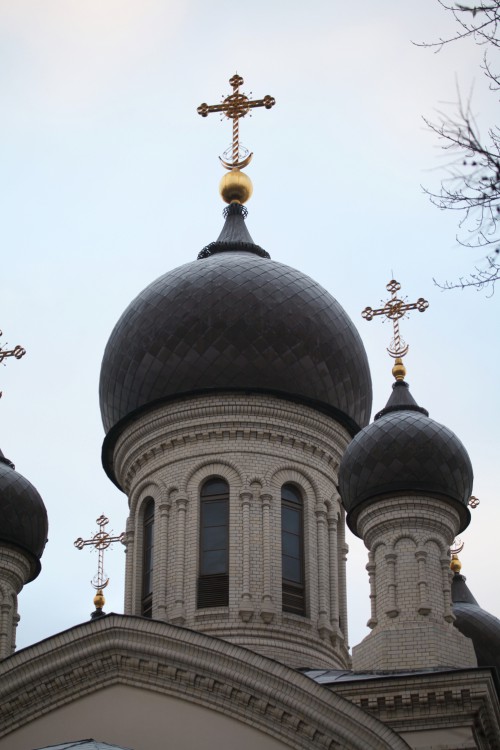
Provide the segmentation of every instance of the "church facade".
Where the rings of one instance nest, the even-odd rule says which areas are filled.
[[[218,749],[283,748],[459,750],[500,748],[500,622],[481,609],[468,590],[458,565],[450,571],[450,545],[469,522],[472,470],[465,447],[449,429],[433,421],[411,396],[401,362],[394,367],[395,384],[388,402],[369,425],[372,401],[370,372],[362,342],[352,322],[334,298],[310,277],[276,262],[252,240],[245,222],[249,179],[235,166],[224,179],[225,225],[218,239],[202,250],[196,260],[157,279],[130,304],[112,332],[102,362],[99,402],[106,435],[102,452],[104,471],[128,497],[129,513],[124,541],[127,553],[124,615],[102,613],[99,598],[94,618],[16,653],[17,597],[23,585],[37,576],[48,530],[42,498],[6,457],[0,457],[0,750],[59,747],[109,746],[139,750],[187,749],[207,745]],[[346,589],[346,525],[366,542],[371,593],[370,634],[350,651]]]

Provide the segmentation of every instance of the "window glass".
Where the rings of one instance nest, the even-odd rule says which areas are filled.
[[[200,495],[200,539],[199,570],[197,604],[198,608],[218,606],[227,606],[229,594],[229,560],[229,485],[224,479],[215,477],[206,481],[202,487]]]
[[[304,559],[303,520],[303,505],[301,493],[294,485],[287,484],[282,487],[281,494],[281,529],[282,551],[282,611],[305,615]]]
[[[142,580],[142,605],[141,610],[143,616],[152,617],[153,581],[153,564],[154,542],[154,502],[152,498],[148,498],[145,503],[143,521],[143,557]]]

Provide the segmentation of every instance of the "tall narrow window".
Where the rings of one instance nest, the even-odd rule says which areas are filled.
[[[200,496],[200,548],[197,604],[198,608],[227,606],[229,597],[229,487],[226,481],[220,478],[213,478],[204,483]]]
[[[299,490],[291,484],[287,484],[282,487],[281,498],[282,560],[282,607],[283,611],[305,616],[304,556],[303,527],[303,502]]]
[[[154,538],[154,502],[152,498],[148,498],[145,502],[143,521],[143,554],[141,614],[146,617],[152,618],[153,592],[153,560]]]

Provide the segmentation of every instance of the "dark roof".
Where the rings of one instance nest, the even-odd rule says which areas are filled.
[[[500,620],[480,607],[466,584],[466,578],[459,573],[455,573],[452,580],[452,591],[453,611],[455,618],[454,625],[461,633],[472,640],[479,666],[495,666],[500,675]]]
[[[34,579],[40,571],[40,560],[47,540],[48,526],[47,513],[42,499],[36,489],[29,481],[16,471],[12,462],[7,459],[0,450],[0,542],[7,543],[28,553],[32,563],[32,570],[30,580]]]
[[[171,398],[210,391],[250,391],[271,393],[302,401],[332,414],[353,434],[368,421],[371,408],[371,381],[365,350],[354,325],[337,301],[316,282],[301,272],[262,256],[261,249],[254,245],[245,227],[242,207],[229,213],[222,236],[203,252],[204,257],[167,273],[148,286],[128,307],[112,332],[104,354],[100,379],[100,400],[102,419],[107,433],[132,415]]]
[[[339,470],[339,484],[341,497],[348,513],[349,526],[355,531],[357,515],[361,506],[383,496],[405,492],[440,496],[457,504],[461,514],[461,531],[468,525],[470,515],[467,506],[472,490],[473,471],[469,457],[463,445],[451,430],[429,418],[427,411],[417,405],[404,381],[397,381],[393,386],[393,392],[385,408],[376,415],[374,422],[357,434],[346,450]]]

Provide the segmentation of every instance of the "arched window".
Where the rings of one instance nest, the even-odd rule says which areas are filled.
[[[154,502],[152,498],[148,498],[145,502],[143,514],[143,554],[142,577],[142,587],[141,614],[146,617],[152,618],[153,594],[153,560],[154,538]]]
[[[197,604],[198,608],[227,606],[229,598],[229,484],[221,478],[212,478],[205,482],[200,492],[200,537],[199,570]]]
[[[282,568],[282,610],[288,612],[300,615],[305,615],[304,553],[303,508],[302,496],[297,488],[290,484],[285,484],[281,491]]]

